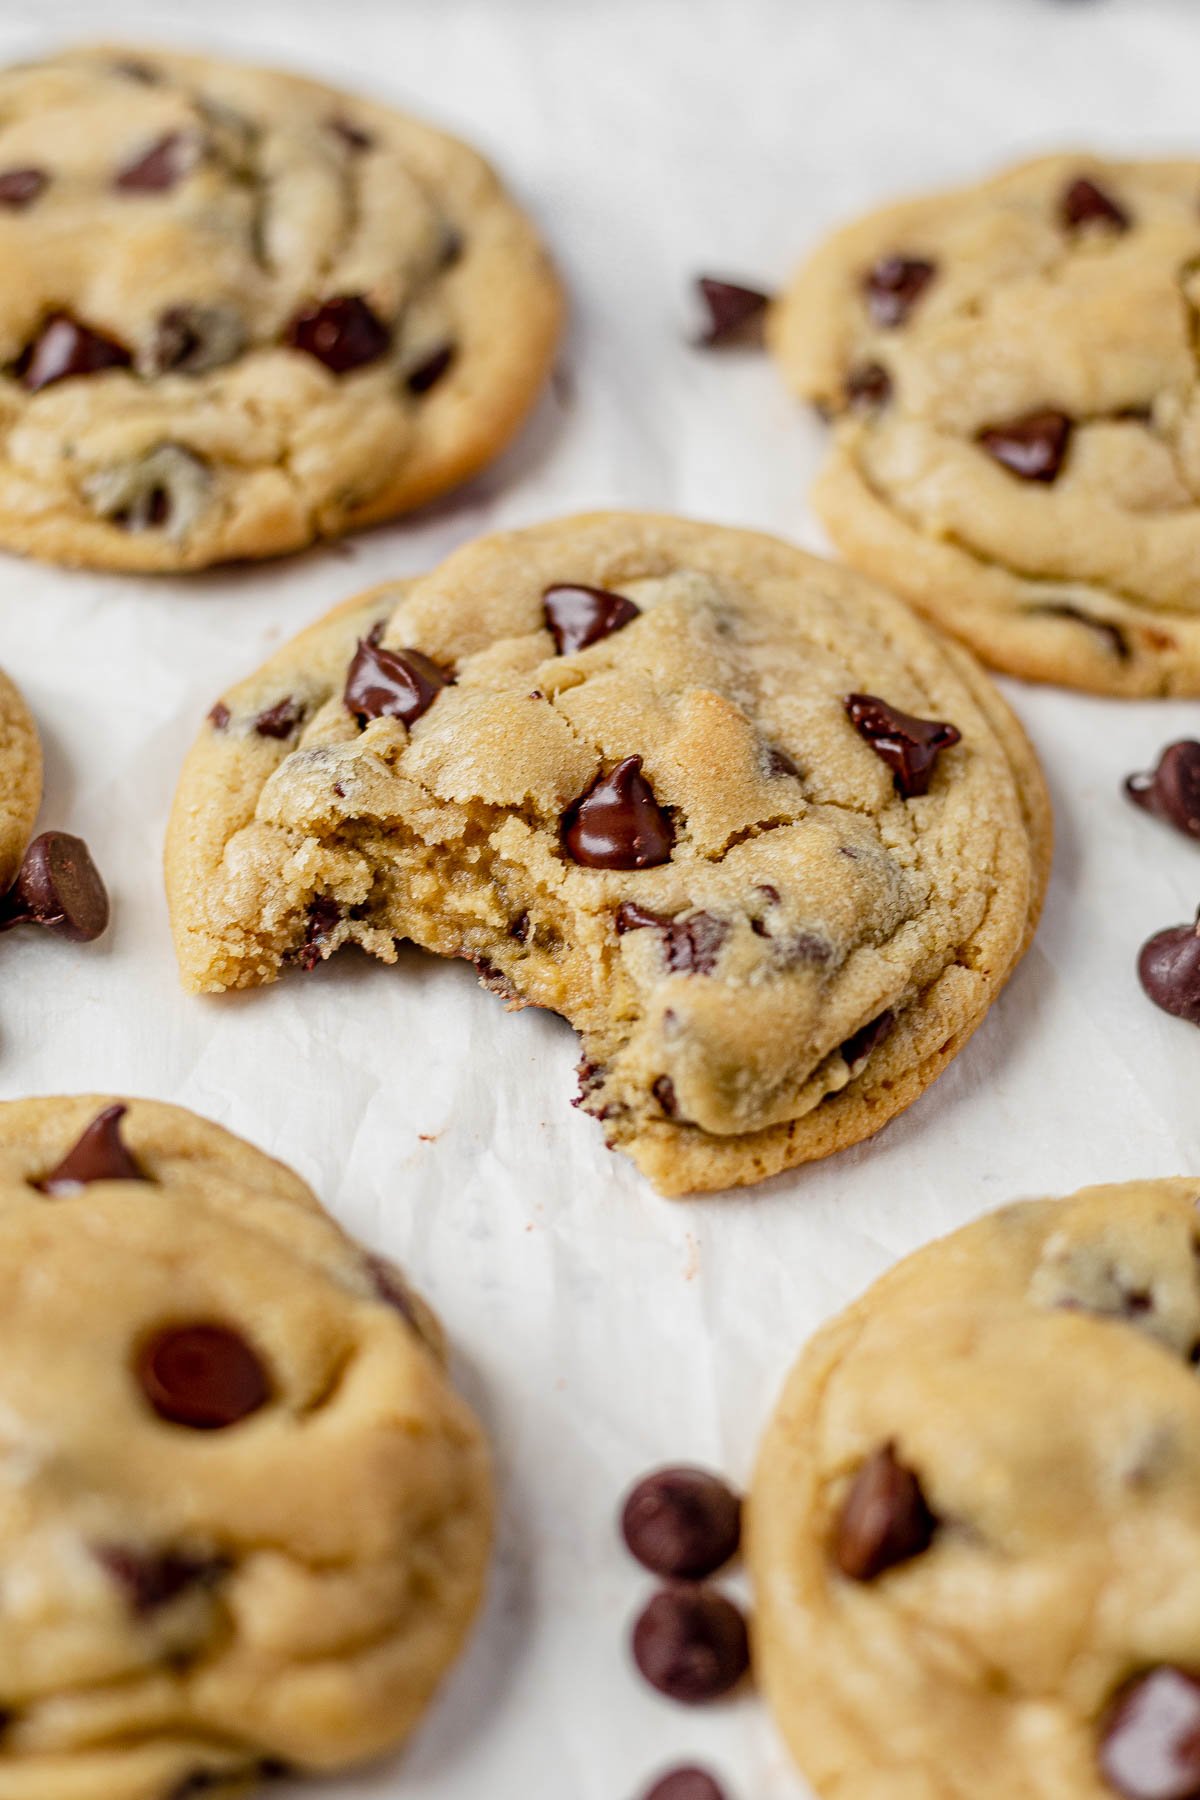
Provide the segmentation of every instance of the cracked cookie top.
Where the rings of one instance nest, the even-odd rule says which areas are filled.
[[[796,1758],[821,1800],[1142,1800],[1200,1792],[1200,1180],[1159,1180],[1088,1189],[1068,1199],[1012,1205],[909,1257],[814,1339],[789,1378],[765,1441],[750,1503],[750,1562],[756,1590],[758,1672]]]
[[[530,406],[552,355],[561,308],[558,286],[533,230],[477,154],[452,138],[380,105],[289,75],[170,53],[96,47],[0,73],[0,544],[67,563],[146,570],[192,569],[229,558],[273,555],[410,508],[464,479],[501,449]]]
[[[35,724],[19,691],[0,669],[0,894],[6,890],[15,876],[34,827],[40,805],[42,788],[42,759],[40,743]]]
[[[381,1752],[406,1737],[460,1643],[478,1600],[490,1538],[490,1474],[479,1427],[444,1375],[439,1328],[393,1268],[356,1247],[287,1168],[191,1113],[150,1102],[72,1096],[0,1105],[0,1281],[6,1341],[0,1377],[0,1574],[5,1592],[0,1677],[4,1769],[12,1793],[94,1800],[166,1800],[276,1769],[327,1770]]]
[[[1017,724],[971,659],[861,579],[764,536],[649,515],[601,514],[480,540],[422,580],[370,593],[317,624],[214,706],[181,780],[167,844],[168,889],[184,982],[196,991],[253,985],[354,943],[389,962],[402,938],[472,962],[507,1000],[561,1012],[582,1034],[581,1103],[667,1192],[751,1181],[873,1131],[928,1084],[979,1021],[1025,945],[1040,904],[1050,845],[1041,776]]]
[[[772,310],[770,340],[791,386],[833,418],[832,454],[815,490],[815,503],[839,546],[856,565],[890,584],[995,666],[1028,677],[1115,694],[1200,693],[1200,391],[1196,373],[1197,305],[1200,301],[1200,162],[1116,163],[1066,154],[1039,160],[981,185],[889,207],[841,231],[814,255]]]

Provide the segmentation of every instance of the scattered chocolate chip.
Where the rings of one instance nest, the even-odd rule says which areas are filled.
[[[310,972],[324,959],[328,936],[342,919],[341,906],[331,896],[319,895],[311,901],[308,911],[305,938],[297,957],[299,964],[306,972]]]
[[[52,831],[39,835],[26,849],[14,886],[0,900],[0,932],[25,923],[37,924],[73,942],[89,942],[99,937],[108,926],[109,904],[105,886],[84,841],[66,832]]]
[[[90,375],[114,368],[129,366],[132,360],[130,352],[116,340],[81,324],[65,313],[50,315],[43,324],[38,335],[22,353],[14,368],[26,391],[35,392],[68,377]]]
[[[672,1120],[678,1120],[681,1116],[674,1084],[670,1077],[662,1075],[653,1082],[651,1090],[663,1113]]]
[[[44,190],[50,179],[45,170],[35,167],[23,167],[0,171],[0,206],[12,210],[22,210],[34,202]]]
[[[921,1555],[932,1542],[938,1523],[928,1506],[916,1475],[899,1461],[891,1443],[873,1453],[858,1471],[842,1508],[835,1531],[834,1556],[841,1573],[858,1582],[870,1582],[889,1569]]]
[[[1143,945],[1138,958],[1138,973],[1141,984],[1148,997],[1164,1011],[1200,1026],[1200,924],[1163,929],[1153,936]]]
[[[658,1779],[644,1795],[642,1800],[725,1800],[724,1792],[712,1776],[700,1768],[689,1766],[670,1771]]]
[[[890,400],[893,389],[892,380],[887,370],[880,363],[872,362],[853,368],[846,377],[844,391],[847,404],[856,411],[869,411],[881,408]]]
[[[231,1426],[263,1407],[272,1395],[266,1370],[254,1350],[238,1333],[220,1324],[197,1323],[163,1329],[142,1347],[136,1361],[136,1375],[151,1406],[162,1419],[196,1430],[215,1430]]]
[[[775,746],[769,746],[767,758],[767,769],[768,777],[773,778],[789,777],[799,780],[803,779],[802,771],[788,754]]]
[[[444,342],[405,375],[405,384],[409,392],[416,396],[423,395],[436,385],[448,371],[456,357],[456,345]]]
[[[210,710],[207,717],[216,730],[224,730],[230,722],[231,714],[229,707],[222,701],[218,701]]]
[[[186,1590],[198,1586],[211,1586],[227,1572],[229,1565],[224,1559],[172,1551],[154,1551],[122,1544],[94,1545],[94,1555],[125,1593],[133,1612],[140,1616],[151,1614],[177,1597]]]
[[[1043,410],[1006,423],[987,428],[979,433],[978,440],[983,449],[1012,474],[1022,480],[1053,484],[1062,469],[1072,432],[1072,421],[1064,414],[1051,410]]]
[[[896,1021],[894,1012],[886,1010],[849,1037],[840,1047],[840,1054],[854,1073],[890,1034]]]
[[[1165,1663],[1134,1679],[1118,1693],[1101,1723],[1098,1756],[1100,1770],[1108,1784],[1126,1800],[1193,1800],[1200,1791],[1200,1680],[1193,1673]]]
[[[246,348],[247,334],[243,320],[232,307],[176,304],[165,309],[158,318],[151,360],[154,372],[198,375],[233,362]]]
[[[936,274],[936,265],[927,260],[894,255],[881,259],[865,276],[863,286],[869,314],[874,324],[883,329],[893,329],[904,322]]]
[[[897,792],[906,800],[924,795],[928,792],[938,753],[960,741],[962,733],[950,723],[920,719],[904,712],[876,696],[865,694],[850,694],[843,703],[851,722],[879,757],[892,771]]]
[[[1128,640],[1123,630],[1112,622],[1100,619],[1066,603],[1046,603],[1029,608],[1030,615],[1062,618],[1082,624],[1105,639],[1117,660],[1128,661],[1132,653]]]
[[[1097,223],[1123,233],[1132,224],[1128,213],[1090,178],[1081,176],[1074,180],[1063,193],[1060,204],[1060,220],[1066,230],[1075,230],[1086,225]]]
[[[286,343],[315,358],[336,374],[341,374],[378,360],[391,349],[392,333],[361,296],[350,295],[336,297],[303,309],[295,315],[286,332]]]
[[[348,150],[355,154],[365,153],[374,147],[375,137],[343,116],[338,114],[327,121],[328,129],[334,133]]]
[[[53,1197],[70,1197],[92,1182],[116,1180],[145,1182],[150,1179],[139,1167],[121,1139],[120,1122],[128,1110],[126,1104],[116,1103],[102,1110],[88,1126],[65,1156],[45,1177],[33,1184],[40,1191]]]
[[[273,706],[261,712],[254,721],[253,729],[257,735],[267,738],[282,740],[289,738],[304,719],[304,707],[291,696],[286,696]]]
[[[201,147],[194,135],[184,132],[171,132],[164,135],[119,172],[113,183],[117,190],[124,192],[163,192],[173,188],[186,177],[198,160]]]
[[[658,1575],[693,1581],[712,1574],[732,1558],[739,1547],[741,1530],[741,1502],[725,1482],[700,1468],[669,1466],[645,1476],[626,1497],[620,1527],[628,1549],[641,1564]]]
[[[633,755],[620,762],[610,773],[597,776],[591,787],[563,813],[561,823],[562,841],[567,854],[578,864],[596,869],[631,870],[655,866],[669,861],[674,843],[674,829],[669,816],[658,804],[650,784],[641,773],[642,757]]]
[[[708,315],[708,323],[697,339],[698,345],[712,347],[734,342],[762,344],[764,319],[772,297],[763,291],[701,275],[696,281],[696,287]]]
[[[1200,838],[1200,741],[1183,740],[1171,744],[1162,753],[1155,771],[1130,775],[1125,784],[1125,791],[1131,800],[1148,812],[1165,820],[1186,835]]]
[[[618,936],[637,929],[654,928],[661,933],[665,960],[670,971],[707,975],[712,972],[729,929],[727,922],[702,910],[680,919],[656,914],[631,902],[624,902],[617,910],[615,921]]]
[[[632,1641],[633,1655],[639,1671],[650,1684],[668,1697],[691,1705],[711,1701],[733,1689],[749,1667],[749,1646],[745,1619],[734,1603],[707,1586],[671,1586],[660,1589],[650,1600],[635,1623]]]
[[[548,586],[543,595],[543,609],[546,624],[553,637],[558,655],[576,653],[618,631],[640,615],[640,608],[622,595],[598,588],[571,584]]]
[[[417,649],[390,650],[369,639],[361,640],[349,667],[343,695],[344,703],[362,724],[382,716],[398,718],[410,727],[427,711],[448,682],[444,673],[431,659]]]

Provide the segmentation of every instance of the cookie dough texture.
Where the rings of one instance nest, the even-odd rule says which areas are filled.
[[[433,127],[303,78],[166,51],[102,47],[73,51],[0,73],[0,544],[66,564],[148,571],[189,570],[227,559],[275,555],[403,512],[461,482],[499,453],[527,413],[550,363],[562,313],[559,286],[533,228],[477,153]],[[46,369],[46,346],[32,376],[28,360],[48,324],[65,317],[117,347],[126,362],[28,388]],[[293,346],[297,318],[332,300],[336,318],[307,328],[328,359]]]
[[[1029,941],[1049,864],[1049,815],[1041,775],[1019,725],[972,659],[862,579],[765,536],[651,515],[598,514],[480,540],[419,581],[380,588],[319,621],[215,707],[186,763],[169,828],[166,880],[183,979],[193,992],[257,985],[352,941],[389,963],[401,938],[476,962],[489,986],[566,1016],[583,1038],[581,1103],[665,1193],[746,1184],[866,1137],[918,1096],[973,1032]],[[599,777],[633,756],[675,831],[669,859],[652,868],[605,870],[571,860],[562,815]],[[417,648],[453,677],[411,727],[385,716],[361,725],[342,697],[354,645],[378,627],[384,648]],[[901,800],[889,769],[848,721],[843,697],[862,688],[916,714],[954,722],[963,741],[940,755],[928,795]],[[617,592],[639,610],[632,620],[579,652],[558,655],[543,612],[545,589],[564,582]],[[893,1013],[891,1033],[860,1053],[847,1040]],[[283,709],[295,726],[286,737],[261,735]],[[637,928],[623,906],[655,915]]]
[[[477,1423],[446,1381],[436,1325],[396,1274],[354,1246],[291,1171],[215,1126],[171,1106],[131,1101],[120,1132],[146,1180],[98,1180],[55,1198],[36,1189],[105,1105],[98,1096],[18,1101],[0,1105],[0,1307],[5,1323],[0,1375],[0,1698],[5,1718],[0,1783],[2,1800],[154,1800],[240,1784],[279,1765],[326,1771],[383,1752],[405,1738],[459,1647],[481,1591],[490,1535],[489,1465]],[[268,1372],[272,1396],[257,1412],[224,1430],[193,1430],[159,1418],[134,1375],[139,1345],[158,1328],[214,1319],[247,1339]]]
[[[21,694],[8,677],[0,669],[0,892],[4,891],[15,877],[25,848],[32,834],[40,804],[42,787],[42,755],[36,727]]]
[[[853,564],[891,585],[994,666],[1022,676],[1117,695],[1200,694],[1200,400],[1196,356],[1200,271],[1200,162],[1105,162],[1084,154],[1044,158],[978,185],[890,206],[844,229],[818,250],[773,308],[769,339],[792,388],[833,416],[832,449],[813,498],[834,540]],[[1049,413],[1066,419],[1070,440],[1057,478],[1022,479],[986,449],[980,434]],[[895,257],[933,270],[915,283],[891,269],[891,291],[871,303],[870,273]]]
[[[815,1338],[790,1376],[764,1443],[750,1507],[750,1561],[756,1588],[757,1671],[792,1753],[823,1800],[1113,1800],[1096,1760],[1108,1704],[1127,1681],[1162,1663],[1200,1669],[1200,1386],[1194,1364],[1200,1337],[1200,1180],[1166,1180],[1088,1189],[1067,1200],[1015,1204],[909,1257]],[[841,1509],[857,1470],[883,1445],[916,1475],[939,1526],[926,1551],[863,1584],[838,1574],[831,1554]]]

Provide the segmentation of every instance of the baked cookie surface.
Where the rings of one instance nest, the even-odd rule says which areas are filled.
[[[219,1128],[173,1106],[75,1096],[0,1104],[0,1290],[5,1327],[0,1373],[0,1569],[6,1626],[0,1637],[0,1792],[6,1800],[153,1800],[227,1790],[275,1769],[328,1770],[383,1752],[404,1740],[458,1649],[479,1599],[490,1543],[490,1470],[480,1429],[444,1375],[438,1327],[395,1270],[355,1246],[290,1170]]]
[[[149,571],[193,569],[227,559],[275,555],[406,510],[459,483],[498,453],[526,415],[551,361],[562,309],[559,287],[533,229],[478,154],[449,136],[378,104],[290,75],[169,52],[100,48],[73,51],[0,74],[0,545],[64,563]]]
[[[1200,162],[1103,162],[1088,155],[1039,159],[979,185],[890,206],[842,230],[818,250],[773,308],[768,334],[790,386],[833,416],[832,450],[814,492],[814,503],[838,546],[855,565],[889,584],[993,665],[1016,674],[1108,694],[1200,694],[1200,396],[1195,349],[1200,288]]]
[[[1200,1328],[1200,1180],[1169,1180],[1088,1189],[1066,1200],[1015,1204],[909,1257],[817,1336],[789,1377],[762,1450],[750,1508],[750,1562],[756,1590],[757,1669],[786,1740],[821,1800],[1039,1800],[1186,1799],[1200,1790]]]
[[[6,890],[16,874],[25,848],[32,834],[40,805],[42,788],[42,759],[40,742],[34,722],[19,691],[0,669],[0,894]]]
[[[749,1182],[866,1137],[917,1096],[971,1034],[1027,944],[1040,906],[1049,860],[1049,814],[1038,765],[1014,717],[971,659],[862,579],[761,535],[650,515],[601,514],[480,540],[423,579],[366,594],[312,627],[214,707],[183,772],[167,839],[167,886],[184,984],[196,992],[255,985],[353,942],[389,963],[400,939],[475,962],[486,982],[511,1000],[562,1013],[582,1035],[581,1103],[663,1191],[677,1193]]]

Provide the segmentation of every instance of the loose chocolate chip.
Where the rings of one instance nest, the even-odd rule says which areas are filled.
[[[408,648],[398,651],[386,648],[368,638],[360,641],[348,670],[343,697],[345,706],[364,723],[382,716],[398,718],[410,727],[428,710],[447,683],[447,677],[433,661],[418,650]]]
[[[200,153],[200,145],[192,133],[172,132],[163,136],[119,172],[114,183],[117,190],[124,192],[162,192],[174,188],[194,168]]]
[[[696,287],[708,314],[708,323],[696,340],[701,346],[712,347],[736,341],[762,343],[762,328],[771,296],[763,291],[701,275],[696,281]]]
[[[675,1120],[681,1117],[674,1084],[670,1077],[662,1075],[653,1082],[651,1090],[663,1113],[669,1118]]]
[[[263,1407],[272,1395],[267,1373],[257,1354],[238,1333],[220,1324],[197,1323],[163,1329],[142,1347],[136,1361],[136,1375],[151,1406],[162,1419],[196,1430],[216,1430],[231,1426]]]
[[[882,365],[872,362],[851,370],[846,379],[844,392],[847,404],[856,411],[869,411],[881,408],[890,400],[893,389],[891,377]]]
[[[924,795],[928,792],[937,757],[941,751],[959,742],[962,735],[955,726],[946,722],[925,720],[905,713],[876,696],[865,694],[851,694],[843,701],[851,722],[883,762],[892,770],[896,791],[906,800]]]
[[[659,1590],[648,1603],[635,1623],[632,1642],[634,1659],[645,1680],[669,1697],[691,1705],[717,1699],[735,1686],[749,1667],[748,1635],[743,1615],[730,1600],[706,1586],[670,1586]]]
[[[669,1467],[648,1474],[630,1492],[623,1507],[621,1526],[624,1540],[632,1555],[655,1574],[692,1581],[708,1576],[728,1562],[738,1550],[741,1530],[741,1507],[739,1499],[724,1481],[706,1471],[690,1467]]]
[[[543,593],[543,609],[546,624],[553,637],[558,654],[571,654],[581,651],[624,627],[640,615],[640,609],[623,595],[597,588],[571,584],[549,586]]]
[[[140,1168],[122,1141],[119,1123],[129,1109],[118,1102],[102,1110],[88,1126],[62,1160],[44,1177],[34,1184],[42,1193],[55,1197],[75,1195],[85,1186],[94,1182],[111,1180],[146,1181],[150,1179]]]
[[[156,372],[198,375],[228,364],[242,354],[247,342],[246,328],[239,314],[232,307],[177,304],[165,309],[158,317],[151,364]]]
[[[170,1602],[186,1590],[198,1586],[211,1586],[227,1572],[228,1563],[221,1558],[197,1556],[175,1551],[153,1551],[122,1544],[103,1544],[94,1547],[94,1555],[126,1594],[132,1611],[139,1616],[149,1615]]]
[[[1130,775],[1125,784],[1125,790],[1130,799],[1150,813],[1165,820],[1187,836],[1200,837],[1200,741],[1183,740],[1171,744],[1164,750],[1154,771]]]
[[[100,936],[108,925],[109,905],[106,889],[84,841],[65,832],[52,831],[41,834],[27,847],[14,886],[0,900],[0,931],[25,923],[37,924],[73,942],[89,942]]]
[[[336,374],[341,374],[376,361],[390,351],[392,333],[360,295],[335,297],[297,312],[287,330],[285,339],[292,347],[315,358]]]
[[[1072,421],[1064,414],[1051,410],[1043,410],[1006,423],[987,428],[979,433],[978,443],[997,461],[1019,479],[1043,483],[1053,483],[1061,471],[1066,455],[1072,430]]]
[[[291,696],[286,696],[273,706],[261,712],[254,721],[253,729],[257,735],[267,738],[283,740],[291,736],[304,718],[304,707]]]
[[[1131,650],[1127,637],[1121,628],[1112,622],[1099,619],[1071,605],[1064,603],[1048,603],[1028,608],[1030,613],[1037,616],[1062,618],[1082,624],[1106,640],[1114,655],[1121,661],[1129,661]]]
[[[0,172],[0,205],[11,210],[22,210],[34,202],[44,190],[50,179],[45,170],[35,167],[22,167]]]
[[[854,1073],[877,1047],[889,1036],[895,1025],[895,1014],[890,1010],[886,1010],[849,1037],[840,1047],[840,1054]]]
[[[1200,1792],[1200,1678],[1174,1665],[1164,1664],[1138,1677],[1117,1694],[1101,1724],[1098,1757],[1100,1770],[1109,1785],[1126,1800],[1194,1800]]]
[[[570,858],[581,865],[597,869],[630,870],[655,866],[669,861],[674,843],[674,828],[668,815],[658,804],[650,784],[641,773],[642,757],[630,756],[617,765],[609,774],[597,776],[591,787],[563,813],[561,823],[563,845]]]
[[[218,701],[210,710],[207,717],[216,730],[224,730],[230,722],[231,714],[229,707],[222,701]]]
[[[342,917],[341,907],[331,896],[319,895],[311,901],[308,911],[306,933],[304,941],[297,958],[300,965],[306,972],[311,972],[324,957],[328,937]]]
[[[843,1506],[835,1529],[834,1556],[840,1571],[855,1582],[870,1582],[889,1569],[919,1556],[930,1546],[938,1525],[926,1502],[917,1476],[900,1462],[891,1443],[873,1453],[858,1471]]]
[[[1060,204],[1060,220],[1065,229],[1072,231],[1095,222],[1120,232],[1127,230],[1131,222],[1128,213],[1091,179],[1081,176],[1073,181],[1063,193]]]
[[[729,931],[727,922],[703,911],[679,919],[654,913],[631,902],[624,902],[617,910],[615,924],[619,936],[633,930],[653,927],[661,933],[665,958],[668,968],[675,972],[710,974]]]
[[[375,140],[372,135],[343,116],[337,115],[328,120],[328,127],[342,142],[349,151],[356,154],[364,153],[374,147]]]
[[[1200,925],[1166,928],[1153,936],[1142,947],[1137,964],[1140,982],[1148,997],[1164,1011],[1200,1026]]]
[[[116,340],[82,325],[65,313],[51,315],[44,323],[38,335],[22,354],[15,366],[15,372],[28,392],[36,392],[67,377],[90,375],[114,368],[129,366],[132,360],[130,352]]]
[[[643,1800],[725,1800],[724,1792],[714,1778],[702,1769],[688,1766],[670,1771],[660,1778],[643,1796]]]
[[[873,323],[884,329],[893,329],[904,322],[936,274],[936,265],[927,260],[894,255],[882,259],[867,273],[863,284],[868,310]]]
[[[446,343],[439,346],[405,375],[405,385],[412,395],[422,395],[434,387],[448,371],[456,356],[456,346]]]

